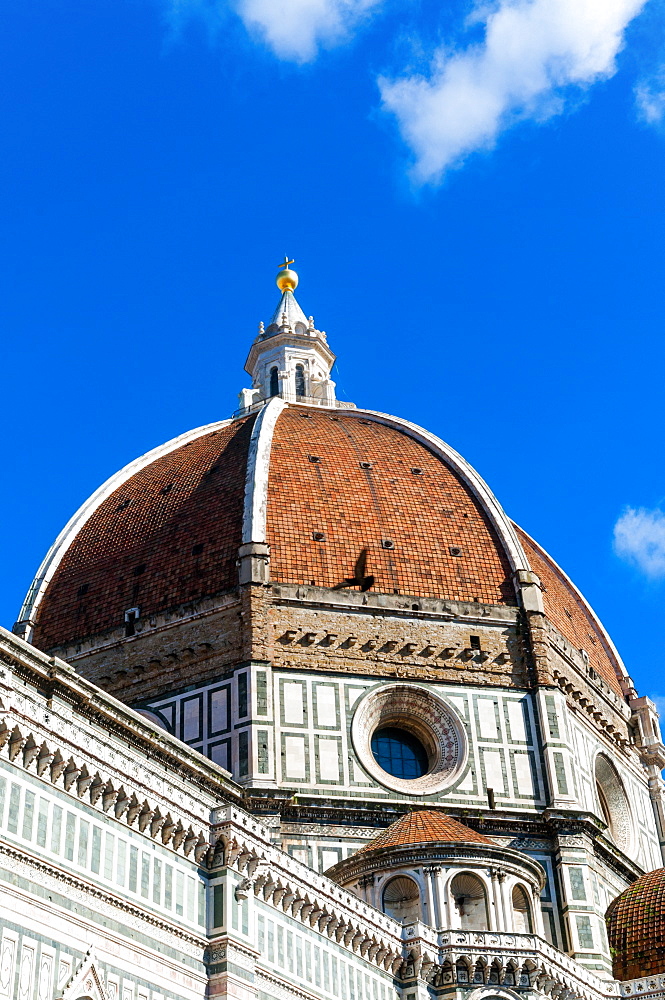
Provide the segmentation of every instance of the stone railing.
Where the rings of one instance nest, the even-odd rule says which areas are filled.
[[[356,404],[349,402],[336,399],[332,401],[311,396],[301,396],[284,391],[278,394],[278,398],[283,399],[286,403],[333,409],[356,409]],[[261,409],[275,397],[266,397],[251,404],[245,407],[240,407],[233,412],[232,417],[234,419],[247,416]]]
[[[631,997],[636,996],[665,997],[665,975],[653,975],[620,983],[619,986],[621,996]]]
[[[623,992],[619,983],[602,979],[536,935],[500,932],[448,930],[436,932],[418,922],[404,927],[404,939],[413,945],[413,975],[419,975],[437,986],[458,983],[481,985],[526,986],[548,995],[553,994],[595,1000],[621,996]]]

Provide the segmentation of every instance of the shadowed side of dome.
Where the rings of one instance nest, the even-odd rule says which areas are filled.
[[[469,843],[489,845],[493,846],[493,842],[488,838],[441,812],[433,810],[418,810],[404,815],[357,852],[361,853],[389,848],[436,843]]]
[[[163,455],[130,476],[95,509],[69,543],[39,605],[33,643],[45,651],[122,625],[125,610],[138,605],[142,618],[237,586],[236,557],[241,542],[245,476],[248,450],[254,416],[203,434]]]
[[[665,867],[641,876],[612,902],[606,914],[608,938],[613,960],[613,973],[618,980],[623,981],[665,973]]]
[[[589,658],[589,664],[622,700],[626,697],[620,680],[625,676],[622,665],[600,623],[581,594],[551,558],[529,535],[516,526],[520,539],[533,570],[539,577],[543,586],[543,600],[545,613],[555,627],[576,650],[584,650]]]
[[[290,406],[279,416],[273,437],[268,489],[267,539],[271,547],[271,578],[278,583],[295,583],[333,588],[352,575],[360,553],[367,549],[367,573],[374,577],[373,591],[492,604],[517,604],[508,557],[492,524],[471,489],[442,458],[408,434],[377,419],[364,419],[362,411],[330,413]]]

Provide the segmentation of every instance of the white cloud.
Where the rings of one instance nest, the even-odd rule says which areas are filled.
[[[614,546],[616,554],[634,565],[646,575],[653,578],[665,577],[665,512],[659,509],[632,508],[628,507],[617,520],[614,529]]]
[[[482,11],[485,28],[484,41],[457,52],[441,48],[435,53],[429,76],[409,75],[393,80],[380,80],[384,108],[396,115],[403,136],[416,157],[414,176],[420,183],[439,181],[445,170],[460,163],[472,151],[492,148],[501,132],[517,120],[527,118],[542,120],[564,109],[564,87],[585,86],[615,73],[615,58],[622,45],[625,27],[641,10],[648,0],[500,0],[491,12]]]
[[[354,26],[374,8],[378,6],[381,0],[237,0],[236,8],[248,28],[257,32],[280,58],[302,63],[313,60],[320,47],[335,44],[345,40]]]
[[[300,63],[308,62],[315,58],[320,48],[338,44],[346,40],[354,27],[385,0],[167,0],[168,17],[172,27],[177,32],[184,21],[193,18],[202,19],[213,35],[219,31],[229,10],[236,11],[249,31],[262,39],[279,58]]]
[[[635,89],[635,99],[639,118],[647,124],[655,125],[659,124],[665,120],[665,66],[651,81],[642,81]]]

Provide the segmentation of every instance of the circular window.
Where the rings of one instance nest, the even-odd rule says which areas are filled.
[[[434,794],[453,783],[466,763],[467,745],[464,726],[456,714],[440,696],[425,688],[404,684],[382,686],[369,691],[358,704],[352,723],[352,737],[354,748],[362,766],[376,781],[393,790],[412,795]]]
[[[429,760],[427,752],[420,741],[410,733],[404,730],[393,727],[388,727],[377,730],[372,737],[371,744],[372,752],[377,763],[389,774],[395,777],[406,779],[421,778],[429,769]]]

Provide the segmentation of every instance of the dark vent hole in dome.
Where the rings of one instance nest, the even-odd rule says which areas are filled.
[[[162,495],[166,495],[172,490],[173,486],[173,484],[168,484],[163,487],[160,491],[161,496]]]
[[[371,741],[371,749],[376,762],[389,774],[395,777],[405,779],[416,779],[421,777],[429,771],[429,764],[427,752],[418,739],[410,733],[395,727],[387,727],[377,730],[374,734]]]
[[[317,541],[321,541],[325,540],[325,536],[324,532],[318,531],[314,531],[313,533],[312,531],[312,536],[313,540]]]
[[[133,571],[133,575],[135,576],[139,576],[143,574],[144,573],[146,568],[145,564],[141,564],[141,565],[136,566]]]
[[[81,597],[88,593],[89,588],[89,584],[85,583],[87,584],[83,584],[78,588],[77,592],[77,596]]]
[[[312,455],[308,455],[308,460],[313,463],[319,463],[321,460],[320,456]]]
[[[193,546],[192,551],[192,555],[199,555],[203,552],[204,548],[204,544],[197,544]]]
[[[456,557],[461,555],[461,548],[457,546],[451,546],[449,549],[451,556],[455,556]]]
[[[131,501],[130,499],[127,499],[123,501],[116,507],[116,512],[119,512],[124,510],[130,505]]]
[[[414,467],[415,468],[411,468],[411,470],[412,474],[417,475],[422,475],[423,471],[422,468]]]
[[[370,462],[360,462],[360,467],[363,469],[371,469],[372,467],[372,463]]]

